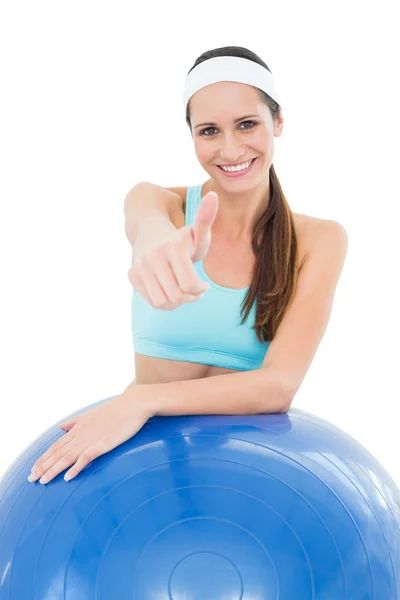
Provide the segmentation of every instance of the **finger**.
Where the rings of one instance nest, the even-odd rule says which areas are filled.
[[[149,268],[146,274],[145,280],[145,284],[148,297],[149,297],[150,303],[153,308],[160,308],[164,305],[169,301],[166,295],[155,274]],[[164,280],[167,277],[164,273],[160,274]]]
[[[68,430],[70,429],[79,421],[84,417],[84,414],[79,414],[81,415],[76,415],[73,417],[59,424],[59,427],[64,430]]]
[[[152,306],[152,302],[145,288],[144,284],[140,283],[136,279],[136,284],[133,286],[136,290],[144,299],[148,304]],[[165,302],[160,308],[167,310],[173,310],[177,306],[169,302]],[[198,296],[186,295],[185,300],[186,302],[190,302],[198,299]]]
[[[105,453],[105,450],[100,446],[102,445],[97,444],[86,449],[79,457],[75,463],[69,471],[65,474],[64,479],[68,481],[75,477],[91,462],[96,458]]]
[[[199,278],[194,268],[193,263],[187,252],[178,247],[172,247],[169,253],[172,271],[176,279],[177,285],[182,292],[192,295],[197,295],[202,294],[211,287]],[[174,302],[172,298],[169,299]]]
[[[72,432],[68,432],[59,440],[54,444],[36,461],[31,470],[32,480],[34,481],[40,477],[44,472],[69,450],[70,446],[74,439]]]
[[[80,444],[81,448],[77,447],[73,448],[59,460],[50,468],[45,471],[40,477],[40,483],[44,484],[48,483],[52,480],[63,471],[75,463],[79,456],[83,448],[82,444]]]
[[[138,272],[138,267],[136,267],[136,271],[130,273],[129,279],[134,289],[145,299],[148,304],[151,304],[150,299],[147,293],[143,278]]]
[[[160,249],[159,263],[155,267],[150,261],[146,274],[144,278],[147,292],[152,307],[162,309],[167,309],[182,301],[182,291],[179,287],[164,249]],[[187,301],[193,301],[190,295]]]
[[[153,307],[168,310],[176,309],[177,305],[169,300],[165,288],[168,284],[162,276],[164,282],[162,287],[155,274],[151,274],[150,264],[147,269],[143,264],[139,265],[137,265],[135,275],[130,279],[132,283],[134,279],[134,287],[146,301],[149,304]],[[198,295],[185,294],[183,301],[186,302],[192,302],[198,299]],[[174,282],[174,277],[170,266],[168,262],[166,262],[170,276],[169,282]],[[181,296],[181,292],[176,292],[175,296],[171,293],[171,297]],[[178,291],[179,289],[176,280],[175,281],[175,286]],[[150,285],[151,292],[148,290]]]
[[[185,248],[175,245],[171,245],[166,254],[160,266],[160,270],[156,274],[156,278],[162,291],[168,302],[177,305],[186,302],[190,302],[198,298],[198,295],[204,293],[205,289],[193,268],[193,264],[190,259]],[[182,279],[188,283],[187,290],[183,290],[177,277],[179,271]]]
[[[136,278],[139,284],[136,288],[150,305],[154,308],[160,308],[168,302],[167,298],[159,284],[155,270],[158,267],[154,265],[154,256],[150,257],[144,256],[137,261],[136,268]],[[165,258],[163,263],[166,263]]]

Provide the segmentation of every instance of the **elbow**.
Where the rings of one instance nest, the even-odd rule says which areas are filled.
[[[294,387],[286,378],[283,378],[278,372],[278,375],[274,375],[271,370],[268,371],[261,369],[260,372],[263,378],[262,387],[262,396],[259,400],[258,405],[258,412],[264,414],[272,413],[279,414],[284,414],[288,412],[291,406],[295,394]],[[267,373],[267,380],[263,379],[266,377],[265,373]]]
[[[279,412],[279,414],[286,414],[289,410],[291,406],[291,402],[286,402],[281,405]]]
[[[288,412],[291,407],[294,397],[295,393],[291,390],[288,390],[282,386],[280,404],[280,408],[279,412],[280,414],[284,414]]]
[[[287,401],[282,401],[277,412],[280,414],[286,414],[289,410],[291,407],[292,401],[286,400]]]
[[[293,398],[293,396],[284,392],[285,391],[281,390],[273,397],[273,403],[271,395],[267,398],[267,403],[266,407],[264,401],[260,409],[259,407],[258,413],[263,414],[273,413],[276,414],[283,414],[287,413],[291,406]]]

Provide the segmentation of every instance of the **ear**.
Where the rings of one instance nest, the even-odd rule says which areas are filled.
[[[284,120],[282,112],[282,107],[281,109],[280,107],[279,112],[274,124],[274,136],[276,137],[280,137],[283,128]]]

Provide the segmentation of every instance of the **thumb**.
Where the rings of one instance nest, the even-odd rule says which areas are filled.
[[[204,195],[199,205],[195,221],[192,227],[192,232],[194,248],[194,253],[191,261],[196,262],[204,257],[208,250],[211,240],[211,227],[215,220],[218,210],[219,204],[217,192],[209,192]]]
[[[82,414],[78,414],[67,420],[59,424],[60,428],[66,431],[69,431],[78,421],[82,419],[84,415]]]

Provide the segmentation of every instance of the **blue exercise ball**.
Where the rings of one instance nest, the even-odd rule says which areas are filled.
[[[112,451],[92,461],[75,479],[65,483],[63,473],[46,485],[26,481],[36,459],[64,433],[56,424],[19,456],[0,482],[0,600],[256,600],[399,600],[400,594],[400,491],[379,462],[355,440],[335,426],[302,410],[292,408],[285,414],[246,416],[189,416],[152,418],[135,436]]]

